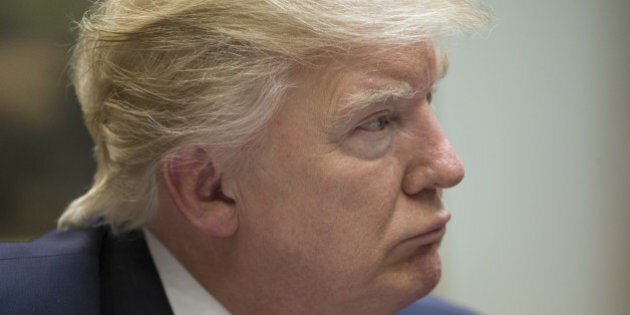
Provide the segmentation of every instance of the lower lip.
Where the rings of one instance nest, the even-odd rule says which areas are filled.
[[[405,261],[413,257],[425,257],[430,253],[434,253],[438,246],[446,231],[446,226],[441,227],[436,229],[404,240],[396,246],[394,258],[395,256]]]
[[[410,238],[405,242],[410,242],[417,246],[425,246],[440,242],[446,232],[446,228],[447,227],[443,226],[439,228],[417,236]]]

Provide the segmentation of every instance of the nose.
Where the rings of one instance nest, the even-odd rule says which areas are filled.
[[[410,149],[412,158],[410,160],[403,181],[403,189],[406,194],[413,195],[418,193],[426,189],[442,189],[452,187],[460,183],[464,176],[464,168],[458,156],[449,142],[435,117],[431,117],[431,121],[424,125],[424,129],[414,142]]]

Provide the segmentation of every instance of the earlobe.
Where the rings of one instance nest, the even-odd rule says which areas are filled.
[[[180,150],[166,159],[162,165],[162,174],[170,195],[178,209],[191,224],[201,232],[209,236],[218,237],[228,237],[234,234],[238,228],[238,216],[234,201],[223,194],[221,171],[211,153],[199,147]]]

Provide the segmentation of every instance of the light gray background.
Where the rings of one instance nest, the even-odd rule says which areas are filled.
[[[511,1],[485,0],[496,16],[495,27],[481,35],[451,44],[451,71],[439,87],[436,109],[446,131],[467,168],[467,174],[463,184],[447,192],[447,204],[454,214],[443,247],[444,277],[436,293],[489,314],[630,314],[630,100],[630,0],[556,0]]]

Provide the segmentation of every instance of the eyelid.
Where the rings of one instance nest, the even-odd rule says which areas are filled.
[[[392,111],[388,109],[384,110],[381,110],[370,114],[364,118],[360,120],[358,124],[356,125],[361,125],[371,121],[382,116],[386,116],[390,115]]]
[[[387,125],[395,121],[397,116],[395,112],[391,110],[383,110],[372,114],[367,117],[359,122],[354,129],[357,130],[361,130],[369,132],[375,132],[381,130],[369,130],[369,128],[361,128],[368,124],[376,122],[378,119],[385,118],[387,119]],[[382,130],[386,128],[380,129]]]
[[[382,130],[386,128],[386,126],[390,123],[388,115],[381,115],[364,123],[360,125],[359,125],[358,129],[365,131],[372,132],[377,132]],[[376,124],[376,126],[372,125]]]

